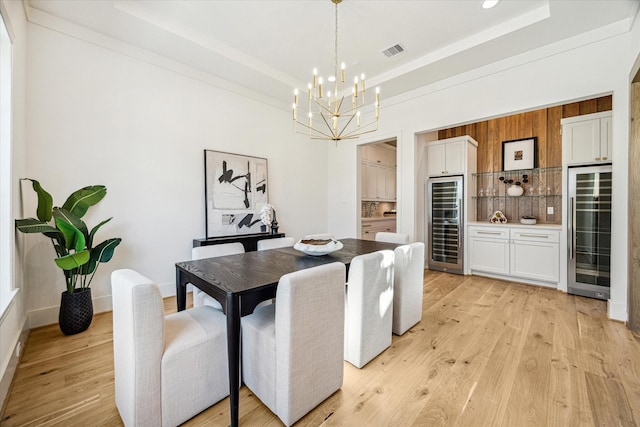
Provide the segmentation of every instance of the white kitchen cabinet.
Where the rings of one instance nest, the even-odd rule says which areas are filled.
[[[392,146],[382,147],[376,144],[362,145],[361,158],[362,184],[361,199],[364,201],[395,201],[396,197],[396,151]]]
[[[510,236],[511,243],[510,254],[510,272],[511,276],[547,282],[552,282],[557,283],[559,280],[559,232],[533,229],[510,229]]]
[[[396,232],[396,219],[394,218],[384,219],[363,219],[361,225],[361,239],[368,240],[375,240],[375,236],[377,232]]]
[[[548,286],[555,286],[559,281],[559,244],[560,228],[543,228],[539,226],[524,227],[512,225],[468,226],[469,244],[470,268],[472,273],[486,274],[507,279],[519,279],[531,283],[536,283]]]
[[[573,117],[561,120],[562,128],[563,154],[563,163],[567,165],[605,163],[610,163],[612,160],[612,122],[611,111],[598,113]]]
[[[362,145],[362,161],[371,163],[375,163],[380,165],[394,167],[396,166],[396,151],[391,147],[388,148],[373,144]]]
[[[505,229],[496,229],[492,227],[469,227],[469,239],[470,269],[473,271],[477,271],[501,275],[509,275],[509,230]]]
[[[397,169],[394,167],[385,168],[385,195],[388,200],[396,200],[396,177]]]
[[[362,189],[362,200],[365,201],[371,200],[376,201],[395,201],[396,195],[396,168],[369,163],[362,163],[361,166],[363,176]]]
[[[427,168],[428,176],[457,175],[465,173],[467,146],[468,142],[464,139],[456,138],[453,140],[448,140],[438,141],[427,144]]]

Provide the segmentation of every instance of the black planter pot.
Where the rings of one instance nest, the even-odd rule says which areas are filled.
[[[91,325],[93,314],[93,308],[90,288],[76,290],[70,295],[67,290],[61,293],[61,302],[59,314],[59,325],[62,332],[66,335],[73,335],[85,331]]]

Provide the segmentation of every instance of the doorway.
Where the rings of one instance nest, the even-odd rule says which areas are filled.
[[[359,190],[361,208],[359,237],[363,239],[374,240],[377,232],[381,231],[396,232],[397,166],[397,139],[392,139],[358,146],[358,157],[360,161],[360,192]]]

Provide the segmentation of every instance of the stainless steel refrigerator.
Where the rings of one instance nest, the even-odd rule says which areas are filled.
[[[568,288],[568,292],[572,294],[607,300],[610,295],[611,214],[611,201],[612,183],[611,165],[600,166],[568,168],[568,175]]]
[[[429,179],[427,187],[428,243],[429,250],[428,263],[429,269],[454,273],[463,274],[463,240],[464,220],[463,209],[464,197],[462,176],[452,176],[454,177],[434,178]]]

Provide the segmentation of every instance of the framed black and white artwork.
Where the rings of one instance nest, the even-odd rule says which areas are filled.
[[[505,171],[517,170],[532,169],[537,167],[537,137],[533,137],[529,138],[502,142],[502,170]]]
[[[268,203],[268,178],[267,159],[243,155],[210,150],[204,150],[205,159],[206,229],[206,238],[215,237],[258,233],[267,232],[267,228],[262,223],[260,219],[260,209]]]

